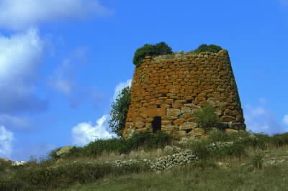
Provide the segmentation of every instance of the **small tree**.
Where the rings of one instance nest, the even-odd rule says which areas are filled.
[[[117,97],[115,101],[113,102],[112,107],[110,114],[109,126],[111,127],[113,132],[117,134],[118,136],[122,136],[123,130],[125,126],[128,110],[130,103],[131,98],[130,91],[130,87],[127,87],[123,89]]]
[[[215,112],[215,108],[210,105],[206,104],[208,105],[205,105],[197,111],[194,114],[197,123],[200,128],[204,128],[206,132],[209,128],[213,127],[217,127],[219,122],[219,119],[216,113]]]
[[[211,45],[204,44],[200,45],[196,50],[194,50],[195,53],[206,52],[218,53],[219,51],[223,50],[223,48],[217,45],[213,45],[213,44]]]
[[[171,48],[164,42],[160,42],[160,43],[154,45],[148,44],[146,44],[142,47],[136,50],[135,54],[134,55],[133,61],[134,65],[139,66],[145,57],[146,56],[156,56],[161,55],[172,54],[173,52]]]

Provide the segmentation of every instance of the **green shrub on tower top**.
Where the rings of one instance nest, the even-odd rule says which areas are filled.
[[[196,50],[192,51],[196,53],[207,52],[217,53],[222,50],[223,50],[223,48],[217,45],[213,45],[213,44],[211,45],[204,44],[200,45]]]
[[[145,57],[146,56],[154,56],[163,55],[172,54],[173,52],[171,48],[165,42],[161,42],[159,43],[154,45],[150,44],[146,44],[142,47],[136,50],[133,60],[134,65],[139,66]]]

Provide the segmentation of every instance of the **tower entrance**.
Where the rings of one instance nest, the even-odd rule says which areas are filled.
[[[161,117],[160,116],[156,116],[156,118],[155,116],[152,122],[152,131],[153,133],[157,133],[157,132],[161,131]]]

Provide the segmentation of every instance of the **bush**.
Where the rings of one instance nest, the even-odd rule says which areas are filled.
[[[214,108],[210,105],[204,105],[204,106],[195,112],[194,114],[197,123],[200,128],[204,128],[205,130],[206,131],[213,127],[217,127],[219,123],[219,119],[216,113],[215,112],[215,108]]]
[[[120,93],[116,99],[116,100],[112,105],[112,109],[110,113],[110,115],[109,126],[113,129],[111,130],[119,136],[122,136],[123,130],[125,126],[126,122],[127,115],[131,99],[130,87],[125,87]]]
[[[84,184],[89,183],[104,177],[108,175],[122,175],[132,173],[136,173],[144,171],[148,169],[144,164],[135,164],[123,166],[114,166],[110,164],[102,164],[98,163],[94,164],[88,163],[74,163],[60,166],[52,167],[44,167],[40,165],[36,167],[32,168],[27,168],[22,170],[15,174],[12,178],[5,180],[0,180],[0,190],[6,191],[29,190],[54,190],[60,188],[64,188],[76,183]]]
[[[211,150],[209,150],[208,144],[209,146],[208,142],[204,141],[197,141],[193,142],[190,146],[190,147],[197,157],[202,160],[208,160],[208,159],[211,155]]]
[[[18,180],[5,180],[1,179],[0,182],[0,190],[3,191],[18,191],[31,190],[31,188],[29,188],[29,186],[22,181],[17,179]]]
[[[73,147],[70,152],[66,154],[61,157],[55,156],[55,151],[52,151],[50,155],[52,159],[66,158],[87,157],[95,157],[99,156],[104,152],[108,153],[115,152],[119,154],[128,153],[133,150],[136,150],[140,148],[147,149],[159,148],[163,148],[167,145],[171,143],[172,139],[169,135],[160,132],[155,134],[149,133],[143,133],[134,135],[130,138],[126,140],[121,138],[122,139],[113,138],[115,139],[102,140],[98,140],[94,141],[83,147]]]
[[[270,138],[272,145],[277,146],[275,147],[279,147],[283,146],[288,145],[288,133],[283,133],[285,134],[279,134],[275,135]]]
[[[263,167],[264,159],[262,158],[264,158],[263,154],[259,153],[257,153],[252,157],[251,161],[251,165],[252,165],[254,169],[262,169]]]
[[[102,154],[104,152],[111,153],[109,152],[114,152],[121,153],[126,148],[126,144],[124,140],[122,139],[118,139],[114,138],[116,139],[102,140],[97,140],[91,143],[84,147],[84,155],[91,156],[98,156]]]
[[[268,145],[270,141],[270,137],[268,135],[262,134],[253,134],[247,137],[242,139],[241,141],[244,145],[252,147],[256,149],[260,149],[263,150],[267,149]]]
[[[87,157],[96,157],[101,155],[102,153],[107,152],[109,153],[112,152],[120,153],[125,149],[126,145],[125,141],[123,139],[119,139],[115,138],[114,139],[102,140],[96,140],[83,147],[73,147],[70,151],[70,152],[66,154],[61,156],[62,157],[57,156],[55,157],[54,155],[55,151],[52,151],[50,154],[50,158],[55,159],[64,158],[68,158]]]
[[[233,137],[229,137],[231,136],[224,133],[220,133],[219,131],[218,135],[212,138],[209,138],[205,140],[191,142],[188,146],[188,148],[192,150],[196,155],[200,159],[204,160],[208,160],[212,159],[216,157],[220,158],[225,157],[234,157],[241,158],[241,157],[246,155],[246,148],[244,144],[239,140],[238,140]],[[232,140],[234,141],[229,141]]]
[[[159,148],[163,148],[167,145],[171,144],[172,139],[171,138],[170,136],[164,133],[160,132],[156,133],[141,133],[133,135],[132,137],[127,140],[126,147],[125,151],[127,152],[133,150],[135,150],[141,148],[148,149]]]
[[[195,53],[208,52],[217,53],[222,50],[223,50],[223,48],[219,46],[215,45],[211,45],[204,44],[200,45],[196,50],[194,50]]]
[[[231,140],[232,136],[227,134],[227,133],[224,132],[217,129],[213,130],[209,132],[209,137],[208,137],[211,142],[223,142]]]
[[[128,153],[133,150],[136,150],[140,148],[147,149],[160,148],[164,148],[165,146],[170,144],[172,139],[169,135],[160,132],[155,134],[149,133],[141,133],[133,135],[132,137],[126,140],[122,139],[99,140],[93,142],[83,148],[84,152],[84,155],[95,156],[102,154],[104,152],[113,152],[124,153]]]
[[[136,50],[135,54],[134,55],[133,61],[134,65],[139,66],[145,57],[146,56],[154,56],[163,55],[172,54],[173,52],[171,48],[164,42],[160,42],[160,43],[153,45],[149,44],[145,44],[144,46]]]
[[[220,156],[224,156],[225,158],[225,156],[241,158],[242,156],[246,155],[246,152],[245,147],[241,142],[237,141],[234,142],[230,145],[225,146],[221,147],[219,151],[216,151],[216,154]]]
[[[2,173],[3,172],[11,168],[12,166],[12,162],[11,161],[7,161],[3,159],[0,158],[0,176]]]

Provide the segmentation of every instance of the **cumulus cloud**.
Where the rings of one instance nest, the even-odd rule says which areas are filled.
[[[73,143],[77,145],[81,145],[82,146],[87,144],[95,140],[100,139],[109,139],[115,136],[115,135],[108,131],[108,116],[106,115],[104,115],[96,121],[96,124],[94,124],[90,122],[86,122],[80,123],[77,125],[72,129]]]
[[[248,130],[252,131],[252,132],[269,134],[269,135],[286,132],[288,131],[288,129],[283,126],[276,118],[272,112],[267,108],[266,104],[260,101],[258,105],[256,106],[247,105],[244,109],[246,123]]]
[[[93,13],[100,15],[107,14],[109,11],[96,0],[40,0],[0,0],[0,7],[1,10],[0,15],[0,26],[5,28],[14,29],[21,29],[33,26],[37,26],[39,24],[51,21],[67,20],[68,19],[82,18]]]
[[[288,114],[284,116],[283,119],[283,123],[288,126]]]
[[[0,156],[3,157],[9,157],[11,155],[12,151],[12,145],[13,137],[13,133],[7,130],[4,126],[0,126]]]
[[[4,36],[0,36],[0,92],[1,90],[0,99],[0,113],[4,113],[27,111],[38,111],[42,110],[46,108],[46,102],[35,95],[35,88],[34,84],[35,78],[35,74],[40,63],[42,54],[43,53],[44,43],[40,38],[36,29],[31,29],[25,32],[16,34],[9,37]]]
[[[39,37],[36,29],[31,29],[26,32],[18,34],[8,37],[1,35],[0,38],[0,52],[1,50],[0,59],[0,79],[3,84],[3,80],[10,82],[10,81],[14,81],[15,77],[17,77],[17,81],[20,81],[29,77],[38,64],[39,60],[40,60],[43,49],[43,43]]]
[[[132,81],[131,79],[127,80],[126,82],[122,82],[118,84],[115,88],[113,98],[113,100],[116,100],[117,97],[123,89],[129,86],[130,87],[131,87]]]

